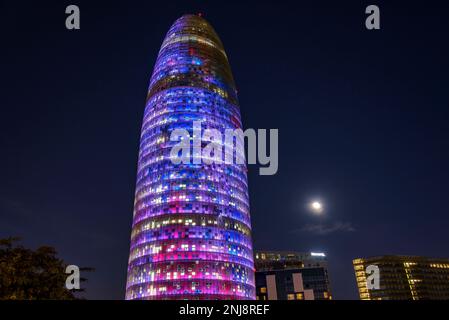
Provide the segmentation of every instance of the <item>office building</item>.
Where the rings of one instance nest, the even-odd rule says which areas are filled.
[[[397,256],[390,255],[377,257],[353,259],[353,263],[359,294],[361,300],[430,300],[449,299],[449,259],[438,259],[415,256]],[[378,279],[377,284],[375,278],[377,272]]]
[[[262,251],[255,254],[256,276],[256,299],[261,300],[328,300],[332,299],[328,270],[327,260],[325,254],[312,252],[313,253],[283,252]]]

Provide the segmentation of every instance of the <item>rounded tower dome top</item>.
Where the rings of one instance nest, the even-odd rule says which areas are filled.
[[[206,88],[217,93],[234,104],[238,106],[238,101],[236,88],[229,63],[221,41],[212,26],[203,18],[197,15],[190,14],[186,14],[177,19],[172,25],[166,35],[162,44],[150,83],[148,98],[157,93],[168,88],[183,86]]]
[[[226,56],[223,45],[219,37],[214,29],[208,21],[202,17],[198,15],[190,14],[185,14],[176,20],[172,25],[167,33],[162,46],[161,51],[164,47],[164,44],[169,41],[174,37],[178,35],[189,35],[201,37],[208,40],[213,42],[222,52]]]

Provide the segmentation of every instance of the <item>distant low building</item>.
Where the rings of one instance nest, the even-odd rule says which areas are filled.
[[[353,263],[360,299],[365,300],[445,300],[449,299],[449,259],[439,259],[414,256],[378,256],[380,257],[362,258],[354,259]],[[377,288],[373,280],[374,274],[373,269],[377,269],[378,283]]]
[[[321,253],[276,252],[270,251],[261,251],[255,253],[256,281],[256,299],[261,300],[328,300],[332,299],[327,266],[327,260],[325,254]]]

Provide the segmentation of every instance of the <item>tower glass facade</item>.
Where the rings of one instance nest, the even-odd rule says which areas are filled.
[[[142,126],[126,292],[126,299],[255,299],[254,270],[246,166],[239,164],[207,164],[202,163],[174,164],[170,157],[170,151],[177,142],[170,140],[172,132],[177,129],[185,129],[190,133],[192,146],[194,137],[193,122],[200,121],[202,129],[218,129],[223,135],[226,129],[242,129],[236,89],[227,57],[220,39],[207,21],[197,15],[185,15],[178,19],[169,30],[162,44],[150,82]],[[213,141],[223,146],[225,141]],[[202,146],[210,142],[202,140]]]

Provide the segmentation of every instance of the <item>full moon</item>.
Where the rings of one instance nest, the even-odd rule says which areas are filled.
[[[310,204],[310,206],[312,211],[317,214],[321,213],[323,211],[323,207],[322,203],[318,201],[315,201]]]

